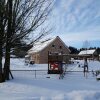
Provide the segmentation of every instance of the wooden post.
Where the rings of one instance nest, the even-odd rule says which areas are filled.
[[[11,76],[12,79],[14,79],[14,78],[10,70],[9,71],[9,72]]]
[[[35,71],[35,79],[36,77],[36,69]]]

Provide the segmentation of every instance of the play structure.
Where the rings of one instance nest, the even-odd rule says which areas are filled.
[[[57,53],[52,52],[54,53],[52,53],[48,52],[48,74],[61,74],[65,72],[66,70],[66,68],[64,68],[64,64],[66,64],[70,63],[70,59],[73,58],[74,58],[77,59],[75,58],[80,59],[88,58],[91,57],[87,55],[83,55],[71,54],[63,54],[59,53],[61,54]]]
[[[48,51],[48,74],[62,74],[63,72],[63,56],[58,54],[59,53],[54,53],[50,54]]]

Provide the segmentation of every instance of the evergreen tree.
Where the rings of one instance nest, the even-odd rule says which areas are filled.
[[[79,53],[79,49],[78,51],[77,48],[70,46],[69,47],[69,48],[71,52],[71,54],[78,54]]]

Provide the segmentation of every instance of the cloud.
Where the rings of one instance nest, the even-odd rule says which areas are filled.
[[[64,42],[70,44],[68,45],[73,44],[73,46],[76,42],[76,46],[77,45],[81,43],[82,46],[82,42],[86,40],[91,41],[99,41],[100,39],[100,34],[99,36],[100,32],[100,0],[60,0],[56,0],[55,3],[54,9],[53,9],[51,18],[50,22],[52,25],[54,29],[53,31],[53,35],[57,36],[58,34],[61,37]]]
[[[82,31],[86,30],[85,31],[90,29],[90,30],[99,26],[100,29],[100,8],[99,4],[100,6],[100,1],[98,0],[94,1],[96,0],[60,0],[58,4],[57,2],[59,1],[57,0],[56,1],[57,5],[56,3],[53,13],[53,16],[54,14],[53,18],[52,18],[55,23],[53,24],[58,27],[54,29],[56,30],[55,31],[58,33],[62,33],[73,32]]]
[[[82,33],[73,33],[61,34],[60,36],[62,39],[63,40],[66,42],[69,41],[74,42],[75,41],[79,41],[77,42],[88,40],[89,41],[100,40],[100,34],[98,33],[97,33],[83,32],[85,33],[80,32]]]
[[[82,32],[78,33],[68,33],[59,35],[63,41],[64,41],[67,46],[71,46],[79,48],[82,48],[85,41],[88,41],[89,43],[89,47],[100,47],[100,33],[98,32],[93,33],[91,32],[92,33],[88,32]]]

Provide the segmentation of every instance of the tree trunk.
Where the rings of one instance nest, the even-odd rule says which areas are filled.
[[[12,3],[13,1],[12,0],[8,0],[8,20],[7,33],[6,46],[6,51],[5,58],[4,71],[4,76],[6,80],[7,80],[11,79],[9,78],[10,66],[10,52],[11,44],[10,40],[12,35]]]
[[[3,80],[2,73],[2,43],[0,38],[0,84]]]
[[[3,76],[2,71],[2,51],[3,53],[2,49],[3,51],[2,47],[3,43],[2,45],[3,35],[3,14],[2,9],[1,5],[2,7],[2,2],[0,0],[0,83],[4,81],[3,80],[2,74]]]
[[[8,44],[7,43],[6,48],[5,60],[4,69],[4,76],[5,80],[9,80],[10,78],[9,79],[10,66],[10,45]]]

